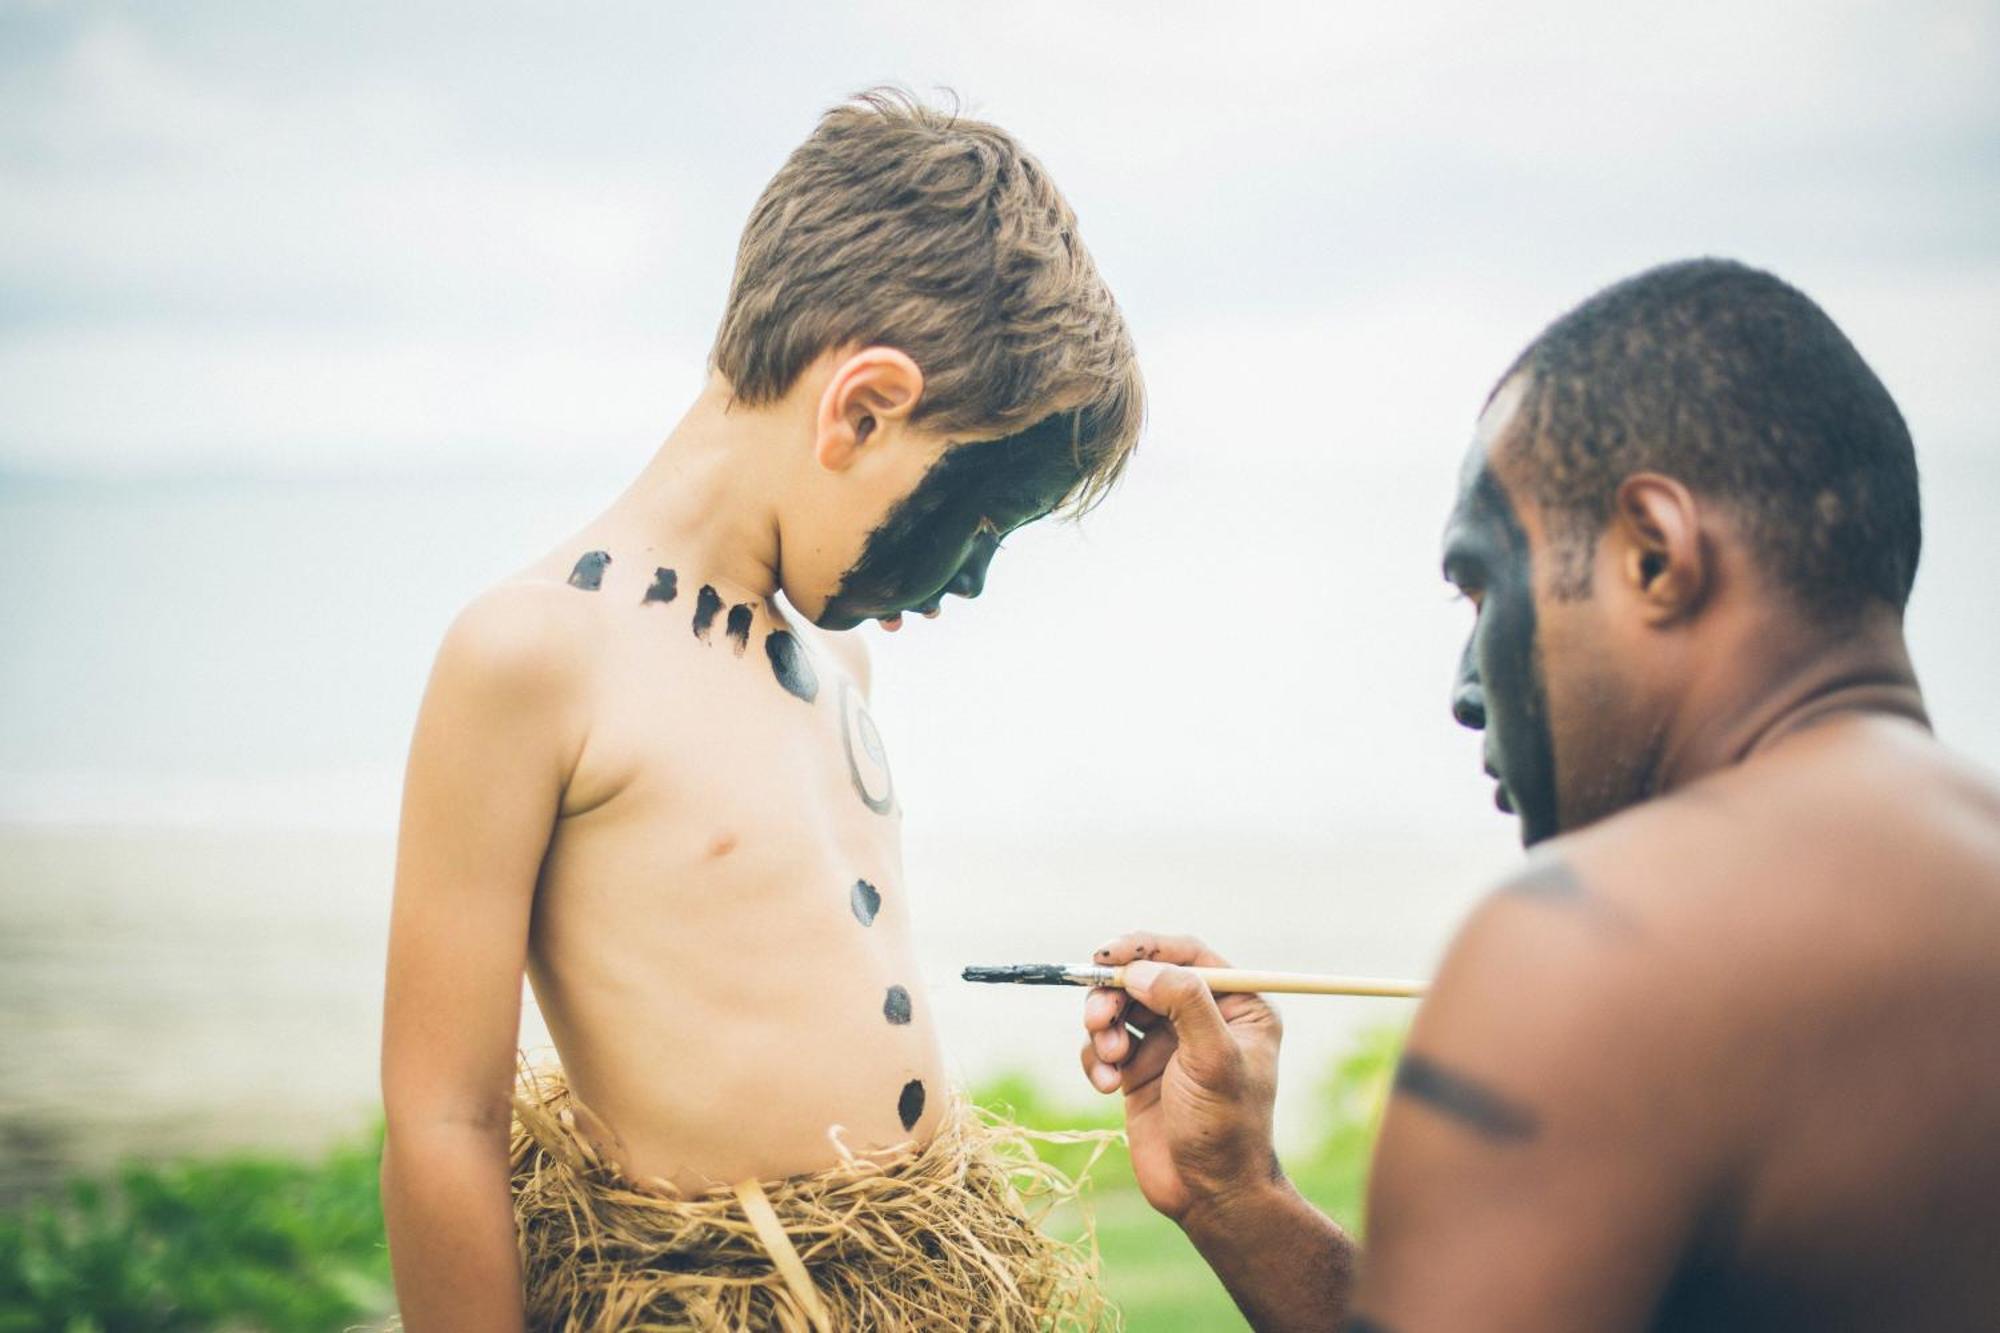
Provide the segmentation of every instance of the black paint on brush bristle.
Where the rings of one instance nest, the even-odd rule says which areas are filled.
[[[857,880],[850,891],[850,905],[856,919],[864,926],[871,926],[881,905],[881,895],[875,886],[865,880]]]
[[[797,639],[787,631],[777,630],[770,633],[765,640],[767,655],[778,682],[787,692],[809,703],[815,700],[819,686],[817,676],[804,649]]]
[[[653,582],[644,595],[641,604],[670,603],[677,597],[677,573],[671,568],[657,568]]]
[[[891,985],[886,992],[883,1008],[884,1016],[891,1025],[906,1025],[912,1021],[911,997],[907,989],[900,985]]]
[[[920,1080],[912,1079],[905,1084],[898,1099],[898,1115],[905,1132],[911,1131],[922,1116],[926,1099],[925,1088]]]
[[[713,623],[722,606],[722,601],[712,586],[703,585],[698,594],[692,624],[692,630],[695,636],[705,642],[709,640]]]
[[[605,569],[613,560],[607,551],[597,550],[585,553],[578,559],[567,580],[569,586],[588,591],[595,591],[600,589]]]
[[[969,982],[1027,984],[1032,985],[1071,985],[1066,976],[1068,969],[1060,964],[1015,964],[1017,965],[969,966],[962,970],[962,979]]]
[[[728,613],[725,634],[732,642],[734,653],[740,657],[746,649],[752,622],[752,610],[749,604],[738,604],[731,607]]]

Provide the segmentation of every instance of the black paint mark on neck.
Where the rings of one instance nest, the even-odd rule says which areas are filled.
[[[905,1084],[898,1099],[898,1113],[903,1129],[907,1132],[911,1131],[922,1117],[926,1099],[925,1088],[920,1080],[912,1079]]]
[[[613,562],[609,552],[596,550],[584,554],[577,561],[567,579],[569,586],[588,591],[600,590],[605,569]]]
[[[752,622],[752,607],[748,604],[738,604],[731,607],[728,613],[725,634],[732,641],[733,651],[740,657],[746,649]]]
[[[677,572],[668,568],[657,568],[653,582],[644,595],[642,604],[658,603],[663,604],[670,603],[677,597]]]
[[[705,642],[709,641],[714,620],[723,605],[713,586],[703,585],[699,591],[692,623],[692,629],[695,636]]]
[[[809,703],[815,700],[819,687],[817,675],[802,645],[789,631],[774,630],[765,639],[767,655],[778,683],[790,694]]]
[[[871,926],[880,908],[881,895],[875,886],[864,880],[857,880],[850,891],[850,906],[857,920],[864,926]]]
[[[1414,1052],[1405,1052],[1399,1063],[1392,1090],[1399,1095],[1406,1095],[1465,1125],[1483,1137],[1503,1142],[1524,1142],[1535,1138],[1540,1130],[1536,1115],[1497,1093]]]
[[[900,985],[892,985],[887,989],[882,1012],[891,1025],[905,1025],[910,1023],[912,1019],[911,997],[907,989]]]

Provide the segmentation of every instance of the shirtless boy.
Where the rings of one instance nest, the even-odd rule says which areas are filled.
[[[574,537],[469,604],[445,636],[415,731],[402,821],[386,1000],[384,1200],[402,1314],[410,1330],[693,1324],[728,1317],[800,1327],[816,1301],[843,1313],[835,1292],[786,1289],[751,1308],[632,1293],[701,1269],[705,1256],[676,1246],[674,1199],[735,1210],[730,1186],[835,1176],[847,1153],[894,1168],[950,1130],[954,1106],[911,946],[911,898],[900,868],[898,792],[868,705],[868,662],[856,636],[815,633],[938,613],[944,596],[977,597],[1006,532],[1100,496],[1119,474],[1140,427],[1142,387],[1123,319],[1077,237],[1073,215],[1040,166],[1000,129],[874,93],[831,111],[770,183],[749,217],[706,388],[630,488]],[[553,1036],[569,1089],[550,1105],[601,1167],[558,1211],[599,1216],[628,1184],[665,1209],[655,1271],[591,1253],[523,1274],[510,1191],[510,1107],[524,966]],[[515,1170],[561,1171],[565,1152],[514,1127]],[[758,1275],[739,1266],[717,1278],[729,1290]]]
[[[1477,608],[1452,707],[1461,723],[1485,731],[1487,765],[1534,854],[1462,928],[1410,1033],[1372,1166],[1366,1254],[1271,1171],[1269,1124],[1279,1034],[1271,1009],[1246,996],[1215,1003],[1178,963],[1220,961],[1193,940],[1128,936],[1102,954],[1128,968],[1139,1007],[1108,991],[1087,999],[1084,1070],[1100,1091],[1123,1089],[1135,1163],[1150,1200],[1180,1222],[1259,1328],[1386,1330],[1973,1330],[2000,1320],[2000,788],[1932,736],[1901,629],[1920,544],[1916,465],[1907,429],[1885,388],[1819,307],[1772,276],[1718,260],[1661,267],[1608,289],[1552,325],[1503,378],[1479,422],[1445,538],[1444,572]]]

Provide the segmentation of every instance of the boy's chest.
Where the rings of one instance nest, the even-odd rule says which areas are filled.
[[[894,845],[900,825],[900,806],[888,750],[858,686],[829,656],[786,629],[758,626],[748,634],[682,644],[625,643],[606,661],[590,703],[588,735],[571,784],[574,805],[619,806],[620,824],[634,820],[657,825],[662,834],[780,846],[797,841]]]

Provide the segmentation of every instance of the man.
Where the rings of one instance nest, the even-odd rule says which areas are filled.
[[[1533,854],[1462,928],[1411,1031],[1373,1164],[1367,1253],[1290,1189],[1269,1150],[1279,1024],[1259,999],[1215,999],[1177,964],[1221,962],[1196,941],[1133,934],[1098,954],[1128,967],[1130,995],[1097,990],[1087,1000],[1084,1070],[1100,1091],[1123,1088],[1135,1165],[1150,1202],[1179,1221],[1257,1327],[1375,1330],[1991,1328],[2000,1317],[2000,790],[1932,738],[1901,630],[1921,537],[1910,437],[1888,393],[1823,311],[1776,277],[1708,259],[1656,269],[1607,289],[1551,326],[1501,379],[1480,420],[1445,536],[1445,571],[1478,612],[1452,703],[1457,719],[1486,733],[1486,761]]]

